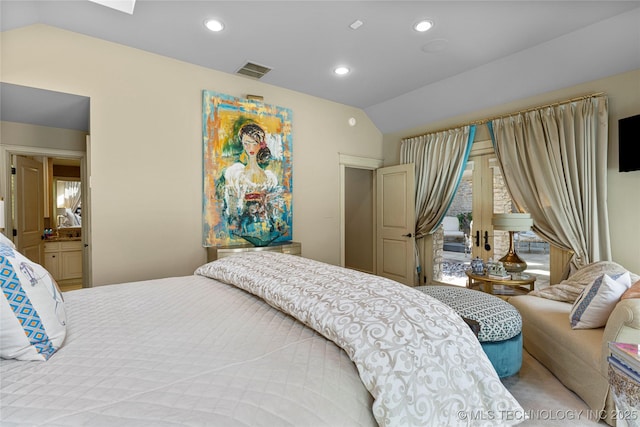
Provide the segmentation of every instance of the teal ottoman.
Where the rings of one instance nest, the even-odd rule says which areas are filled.
[[[500,378],[511,376],[519,372],[522,362],[522,319],[517,309],[510,304],[495,296],[483,292],[455,286],[437,286],[418,286],[417,289],[449,306],[463,318],[474,320],[480,324],[478,339],[482,347],[495,369]]]

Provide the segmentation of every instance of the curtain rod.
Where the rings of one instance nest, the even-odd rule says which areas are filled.
[[[514,112],[492,117],[487,119],[477,120],[458,125],[452,126],[450,127],[406,137],[400,139],[404,140],[441,132],[444,132],[471,125],[482,125],[494,120],[512,116],[537,110],[566,104],[582,100],[605,95],[605,92],[599,92],[588,95],[585,95],[565,100],[525,109]]]
[[[489,119],[483,120],[482,124],[487,123],[494,120],[512,116],[533,111],[542,109],[552,107],[558,106],[566,104],[600,96],[605,95],[605,92],[599,92],[588,95],[585,95],[577,97],[562,101],[551,103],[522,110],[515,112],[493,117]]]

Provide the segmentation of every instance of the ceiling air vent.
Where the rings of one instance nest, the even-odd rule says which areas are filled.
[[[271,68],[253,63],[249,62],[242,67],[236,73],[258,79],[262,78],[265,74],[272,70]]]

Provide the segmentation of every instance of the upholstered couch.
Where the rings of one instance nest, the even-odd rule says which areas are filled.
[[[593,288],[592,284],[605,274],[615,277],[626,270],[617,264],[608,262],[598,262],[579,270],[573,275],[561,283],[527,295],[511,297],[508,301],[520,311],[523,323],[523,344],[525,349],[548,369],[567,387],[583,399],[592,411],[597,411],[608,424],[615,425],[615,407],[609,392],[607,358],[609,354],[608,345],[610,341],[640,343],[640,276],[629,273],[630,289],[612,300],[611,311],[603,327],[584,329],[573,329],[570,318],[575,318],[577,312],[574,306],[587,300],[583,295]]]

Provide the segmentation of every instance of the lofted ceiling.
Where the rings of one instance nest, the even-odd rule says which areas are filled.
[[[35,88],[5,83],[0,83],[0,119],[4,121],[34,124],[34,125],[76,130],[89,132],[90,99],[86,97]]]
[[[85,0],[65,1],[2,0],[0,4],[1,30],[5,31],[37,23],[45,24],[129,46],[228,73],[235,73],[249,61],[272,69],[260,81],[363,109],[383,133],[395,132],[463,113],[591,80],[640,67],[640,1],[526,1],[522,0],[500,1],[180,1],[137,0],[132,15]],[[226,26],[222,32],[212,33],[203,26],[206,18],[217,18]],[[429,32],[418,33],[411,27],[421,19],[429,19],[435,24]],[[17,95],[2,104],[3,121],[12,107],[18,108],[21,98]],[[332,71],[339,64],[351,69],[349,75],[337,76]],[[2,95],[18,89],[2,85]],[[349,26],[357,19],[363,23],[357,30]],[[594,53],[603,59],[595,60]]]

